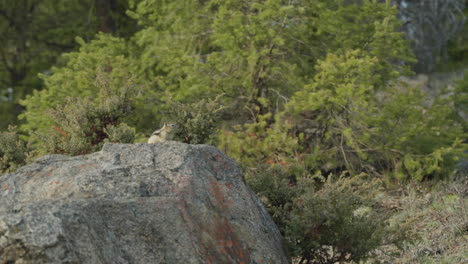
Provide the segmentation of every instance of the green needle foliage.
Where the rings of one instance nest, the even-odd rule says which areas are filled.
[[[24,141],[19,138],[16,127],[10,126],[7,132],[0,132],[0,173],[2,174],[7,172],[11,172],[15,170],[19,167],[25,164],[28,156],[28,149]]]
[[[136,30],[136,22],[123,14],[128,7],[127,0],[98,1],[94,0],[71,0],[67,1],[55,0],[2,0],[0,5],[0,112],[3,116],[0,120],[0,129],[6,129],[9,124],[21,124],[16,116],[24,110],[18,103],[34,90],[40,90],[45,87],[37,75],[48,72],[51,66],[55,64],[61,53],[73,51],[78,45],[74,41],[76,35],[89,41],[99,31],[111,33],[121,36],[128,36]]]
[[[285,235],[294,250],[294,255],[301,256],[303,260],[308,261],[314,260],[319,263],[332,263],[348,261],[352,260],[356,262],[366,258],[373,250],[384,243],[384,238],[393,232],[384,221],[372,207],[372,200],[356,193],[349,179],[343,179],[336,182],[330,180],[319,190],[315,192],[308,192],[294,200],[294,206],[287,221]]]
[[[169,103],[170,107],[168,111],[168,114],[177,126],[176,138],[185,143],[194,144],[200,144],[213,143],[216,128],[219,123],[222,112],[225,108],[218,103],[223,95],[220,95],[211,100],[202,100],[198,102],[190,104],[183,104],[179,102],[171,100]]]
[[[297,118],[297,122],[301,123],[305,120],[313,120],[316,132],[308,134],[305,143],[322,149],[322,151],[335,150],[334,160],[336,169],[344,169],[357,173],[364,171],[378,175],[389,174],[402,180],[407,177],[420,180],[427,176],[441,176],[450,174],[456,153],[461,151],[462,125],[452,118],[455,109],[448,103],[452,98],[436,98],[431,105],[426,104],[423,93],[416,87],[408,87],[394,79],[390,82],[382,83],[378,58],[364,55],[359,51],[353,51],[341,56],[330,56],[319,64],[315,81],[296,94],[288,104],[288,112]]]
[[[52,68],[52,74],[41,74],[40,76],[44,81],[47,89],[36,91],[20,103],[27,109],[20,117],[26,123],[20,127],[24,131],[35,131],[47,133],[52,124],[52,117],[46,114],[47,111],[60,105],[65,105],[68,97],[89,97],[94,96],[99,93],[100,87],[96,85],[96,78],[100,71],[107,70],[110,74],[113,87],[118,87],[122,85],[123,80],[128,77],[127,62],[125,58],[126,50],[127,46],[123,40],[106,35],[100,34],[97,39],[86,45],[82,39],[76,39],[81,45],[80,51],[64,54],[61,59],[60,64]]]
[[[388,223],[390,215],[382,211],[379,199],[382,183],[365,175],[360,175],[350,178],[343,178],[331,177],[326,180],[322,177],[308,178],[296,178],[294,170],[287,169],[283,166],[275,165],[273,166],[259,166],[256,177],[248,180],[250,184],[267,205],[270,213],[284,236],[293,256],[297,257],[297,263],[312,263],[335,263],[341,261],[358,261],[371,256],[374,249],[385,244],[396,244],[403,239],[403,230],[398,231]]]
[[[124,86],[117,88],[113,87],[111,82],[110,73],[103,70],[98,72],[96,79],[96,87],[99,87],[97,98],[88,97],[82,98],[72,97],[66,98],[66,104],[53,109],[49,113],[54,123],[47,134],[36,133],[39,139],[38,148],[46,153],[56,153],[76,155],[86,154],[92,152],[100,150],[104,142],[133,143],[135,135],[135,129],[122,122],[125,117],[129,115],[132,109],[131,96],[136,90],[130,78]]]

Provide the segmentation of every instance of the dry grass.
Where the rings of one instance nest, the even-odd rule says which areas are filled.
[[[399,195],[392,195],[386,198],[386,205],[396,211],[395,215],[391,218],[392,225],[400,225],[406,234],[406,240],[398,247],[393,245],[381,247],[378,251],[376,257],[366,263],[438,263],[445,263],[449,264],[460,263],[468,263],[468,179],[464,178],[450,183],[440,183],[429,190],[418,185],[408,186],[399,192]]]

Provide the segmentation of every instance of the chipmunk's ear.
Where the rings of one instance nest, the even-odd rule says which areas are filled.
[[[163,127],[166,127],[167,125],[167,123],[165,121]]]

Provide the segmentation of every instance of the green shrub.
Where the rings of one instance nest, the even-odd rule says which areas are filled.
[[[358,261],[366,258],[370,253],[384,242],[384,237],[390,232],[386,228],[386,224],[372,208],[372,200],[368,200],[358,194],[349,184],[349,180],[340,180],[335,182],[327,181],[321,189],[315,192],[308,192],[296,199],[285,231],[286,239],[293,249],[294,255],[299,256],[307,262],[313,260],[318,263],[333,263],[347,261]]]
[[[108,85],[115,88],[124,86],[129,76],[129,65],[128,54],[130,49],[125,40],[101,33],[95,37],[97,38],[86,44],[83,39],[77,37],[80,47],[78,51],[63,54],[56,65],[46,74],[40,74],[39,76],[44,82],[45,88],[39,91],[35,91],[24,99],[21,103],[26,109],[19,117],[24,120],[20,128],[22,132],[36,131],[47,134],[53,124],[52,116],[46,113],[59,105],[66,105],[69,97],[83,98],[86,97],[95,97],[99,93],[100,87],[97,78],[102,78],[102,71],[107,71],[106,76]]]
[[[297,168],[276,165],[268,167],[260,166],[255,172],[255,177],[246,178],[249,184],[265,203],[274,220],[278,225],[286,241],[290,253],[300,263],[335,263],[339,261],[359,261],[371,256],[375,249],[384,244],[392,244],[400,242],[401,238],[394,234],[397,228],[391,229],[387,221],[390,215],[380,208],[381,183],[363,175],[350,178],[341,178],[331,177],[327,180],[319,175],[307,177],[299,177]]]
[[[290,133],[292,126],[285,120],[283,121],[280,115],[276,116],[277,121],[271,125],[272,114],[267,114],[258,116],[258,121],[253,123],[236,126],[235,131],[227,130],[220,130],[218,136],[218,147],[226,151],[228,155],[236,160],[245,168],[255,168],[261,165],[287,165],[291,163],[299,162],[300,158],[295,154],[300,154],[303,150],[299,143],[299,138]]]
[[[46,153],[58,153],[76,155],[84,154],[100,150],[104,142],[110,141],[113,142],[132,143],[135,135],[135,130],[122,122],[130,113],[132,109],[131,98],[136,89],[130,78],[124,85],[118,88],[112,86],[107,72],[103,71],[99,71],[96,80],[96,85],[100,88],[99,93],[96,98],[92,97],[79,98],[75,97],[68,97],[66,105],[61,105],[49,111],[54,123],[48,134],[37,133],[39,150]]]
[[[16,127],[10,126],[6,132],[0,132],[0,173],[12,172],[13,171],[26,163],[27,156],[28,150],[25,142],[20,139],[17,133]]]
[[[437,97],[429,105],[424,94],[416,87],[406,87],[395,80],[384,85],[378,75],[379,63],[377,58],[363,54],[359,51],[350,51],[343,55],[330,55],[317,66],[317,74],[312,82],[294,96],[286,105],[287,109],[272,118],[271,114],[260,116],[257,122],[239,127],[236,132],[225,131],[220,134],[220,147],[247,168],[266,163],[300,163],[314,174],[318,171],[324,175],[331,173],[339,175],[345,171],[355,174],[363,172],[379,177],[386,176],[390,181],[421,180],[429,178],[444,178],[451,174],[457,159],[461,156],[464,146],[461,140],[467,134],[463,130],[463,122],[456,118],[454,103],[461,94],[456,91],[453,95],[445,95]]]
[[[289,214],[293,208],[294,202],[298,197],[309,191],[313,191],[315,180],[297,177],[292,169],[277,165],[259,165],[254,169],[250,169],[246,175],[246,180],[249,185],[262,200],[267,207],[270,214],[275,222],[283,232],[287,225]]]
[[[215,131],[220,120],[220,114],[224,108],[220,104],[221,94],[212,100],[203,99],[195,103],[186,104],[173,100],[169,101],[169,108],[168,113],[172,121],[177,124],[176,140],[177,139],[185,143],[194,144],[203,144],[212,142],[216,134]]]
[[[411,179],[422,180],[427,177],[444,177],[450,174],[456,159],[463,148],[461,140],[464,136],[461,122],[453,118],[455,110],[453,103],[457,95],[436,97],[430,105],[419,87],[407,87],[395,80],[382,83],[379,76],[379,58],[366,55],[358,51],[351,51],[343,55],[330,55],[317,66],[318,72],[313,82],[295,95],[287,106],[287,114],[294,116],[298,129],[306,135],[301,143],[320,150],[324,155],[322,169],[328,162],[334,170],[346,170],[356,173],[365,172],[379,176],[384,175],[401,180]]]
[[[129,126],[125,123],[121,123],[115,126],[113,125],[109,125],[104,128],[104,132],[106,133],[107,137],[104,141],[112,142],[117,143],[133,143],[135,139],[136,131],[135,133],[135,128]]]

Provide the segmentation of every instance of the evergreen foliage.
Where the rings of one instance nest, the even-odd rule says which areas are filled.
[[[144,1],[131,1],[132,10],[127,11],[129,15],[136,20],[142,29],[133,36],[132,42],[135,46],[135,56],[137,60],[134,65],[136,74],[141,78],[149,81],[154,84],[149,94],[160,102],[168,102],[170,98],[181,101],[197,102],[199,97],[213,97],[207,93],[208,87],[201,81],[206,78],[205,73],[200,73],[204,54],[211,48],[208,42],[211,30],[209,29],[212,12],[205,1],[190,0],[182,1],[142,0]],[[159,110],[150,109],[146,111],[153,111],[154,116]],[[201,79],[193,79],[193,74]]]
[[[259,116],[259,121],[241,126],[236,127],[238,131],[232,131],[226,130],[221,132],[219,136],[219,147],[224,150],[241,164],[247,168],[254,168],[258,165],[267,164],[278,164],[287,165],[297,160],[295,154],[300,152],[302,148],[299,144],[298,139],[288,134],[288,123],[278,122],[270,126],[268,122],[271,118],[271,114]]]
[[[415,59],[403,35],[400,31],[401,23],[397,18],[397,9],[387,1],[383,3],[373,0],[356,1],[361,3],[346,4],[347,1],[341,0],[336,0],[332,1],[320,1],[318,16],[319,16],[316,22],[317,34],[322,41],[325,50],[327,54],[332,53],[338,55],[342,55],[350,51],[355,50],[367,55],[378,59],[376,73],[379,72],[382,83],[401,74],[408,74],[408,69]]]
[[[447,61],[443,61],[439,66],[437,70],[446,71],[462,68],[466,68],[468,64],[468,24],[466,21],[468,17],[468,3],[465,3],[464,15],[465,19],[464,27],[459,31],[457,35],[448,42],[447,53]]]
[[[270,213],[275,221],[279,225],[293,256],[298,257],[297,263],[335,263],[341,261],[357,261],[369,257],[376,248],[384,244],[397,244],[402,238],[395,229],[390,227],[388,220],[390,215],[380,209],[379,198],[381,183],[362,175],[351,178],[341,178],[331,177],[327,180],[318,175],[313,178],[296,177],[294,169],[287,169],[283,166],[275,165],[273,166],[260,166],[256,172],[256,177],[248,179],[249,183],[267,205]]]
[[[74,41],[76,35],[89,41],[99,31],[115,34],[121,36],[128,36],[136,30],[136,23],[124,15],[128,5],[126,0],[111,0],[107,1],[87,0],[37,0],[33,1],[25,0],[2,0],[0,4],[0,109],[2,116],[0,123],[0,129],[6,129],[9,124],[19,124],[17,116],[25,109],[19,105],[19,101],[36,89],[41,91],[43,84],[37,76],[40,73],[47,73],[51,66],[55,64],[60,53],[72,51],[77,45]]]
[[[288,242],[294,245],[290,246],[295,250],[294,255],[301,256],[306,262],[313,261],[320,263],[332,263],[350,261],[357,262],[365,258],[376,248],[384,243],[384,238],[390,234],[392,230],[387,229],[387,223],[372,208],[372,200],[364,198],[362,194],[357,194],[349,180],[343,179],[336,182],[327,181],[319,191],[306,193],[294,201],[294,206],[290,214],[285,232]]]
[[[299,122],[305,119],[312,119],[320,132],[309,135],[309,143],[319,147],[324,151],[334,149],[338,150],[333,158],[337,162],[336,167],[356,172],[363,171],[385,174],[389,171],[393,174],[420,180],[429,175],[447,175],[450,171],[453,156],[445,154],[453,153],[454,148],[460,150],[460,143],[457,139],[463,138],[461,123],[452,119],[454,108],[448,103],[454,99],[438,97],[429,107],[426,103],[424,94],[417,87],[407,87],[395,80],[387,85],[380,83],[378,71],[378,58],[365,56],[359,57],[359,53],[351,53],[340,57],[330,56],[318,66],[319,70],[314,83],[297,93],[288,105],[294,115],[299,117]]]
[[[19,167],[25,164],[28,156],[28,149],[24,141],[19,138],[16,127],[10,126],[8,130],[0,133],[0,173],[2,174],[7,172],[11,172],[15,170]]]
[[[234,133],[226,132],[220,136],[221,144],[229,154],[247,166],[253,166],[257,163],[267,163],[272,161],[293,162],[297,163],[297,157],[308,163],[304,168],[311,170],[308,174],[315,174],[314,170],[318,170],[325,174],[330,173],[340,174],[346,170],[354,174],[364,171],[375,176],[385,175],[398,180],[413,179],[422,180],[426,177],[443,177],[450,174],[457,158],[461,153],[464,147],[460,139],[464,138],[463,123],[453,119],[455,109],[449,102],[453,101],[452,97],[438,97],[428,106],[421,91],[413,87],[405,87],[396,80],[385,86],[381,83],[377,58],[364,55],[359,51],[351,51],[343,55],[338,56],[331,54],[317,66],[317,73],[313,82],[295,94],[286,106],[286,111],[275,118],[274,124],[270,124],[261,118],[257,123],[245,125],[244,129]],[[259,136],[256,131],[261,131]]]
[[[85,154],[100,150],[104,142],[133,143],[135,135],[135,129],[130,127],[121,121],[132,111],[131,97],[136,89],[130,78],[128,79],[124,86],[117,88],[113,86],[112,80],[109,72],[99,71],[96,77],[96,83],[95,87],[99,88],[98,94],[96,98],[88,97],[83,98],[75,97],[70,97],[66,98],[66,104],[60,105],[49,112],[54,123],[46,134],[37,133],[39,139],[38,148],[46,153],[55,153],[77,155]]]
[[[102,74],[107,71],[109,85],[114,89],[124,86],[129,76],[128,61],[125,56],[128,56],[127,46],[124,40],[104,34],[99,34],[96,39],[87,44],[81,38],[77,39],[81,46],[79,51],[64,54],[61,58],[60,64],[52,68],[52,74],[41,74],[40,76],[44,81],[47,89],[36,91],[29,95],[21,103],[27,110],[19,117],[27,122],[20,128],[25,131],[35,131],[43,133],[48,133],[49,129],[52,125],[52,116],[46,114],[47,111],[60,105],[66,105],[68,97],[92,97],[97,98],[96,96],[101,88],[96,81],[98,74]]]
[[[169,115],[173,121],[177,124],[176,138],[185,143],[194,144],[203,144],[210,143],[214,140],[215,130],[220,120],[222,110],[225,110],[219,103],[222,96],[221,94],[212,100],[202,100],[198,102],[190,104],[183,104],[173,100],[169,102],[170,106]]]

